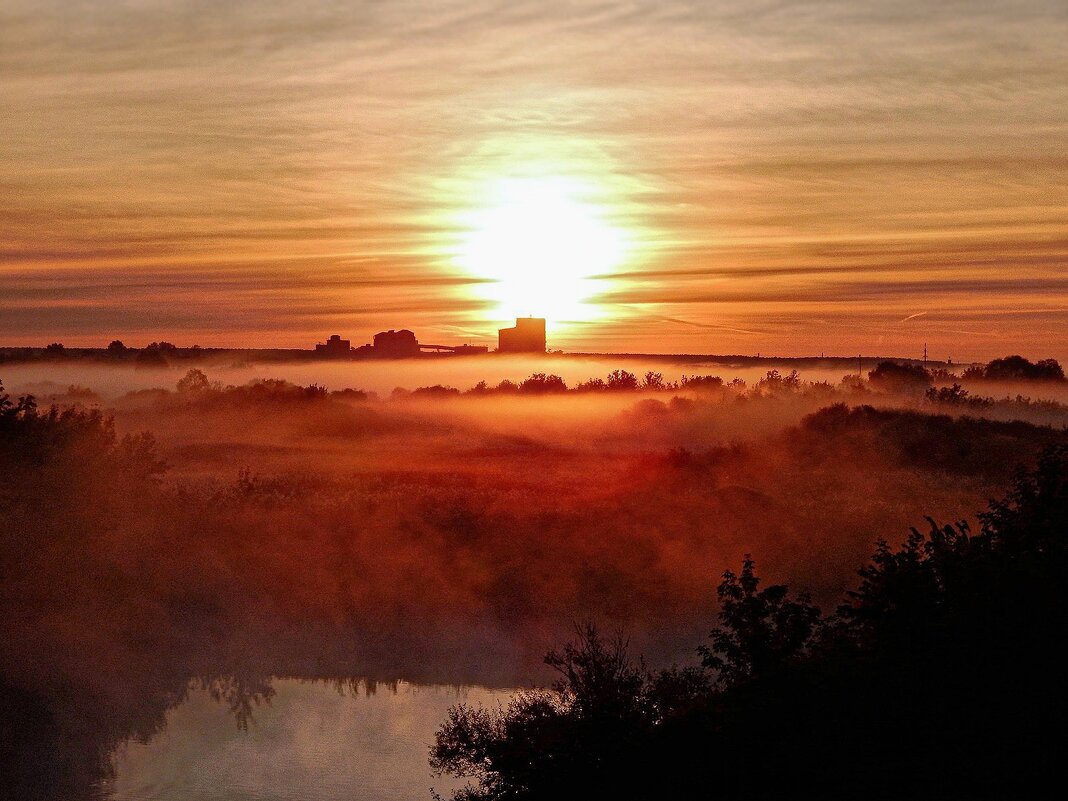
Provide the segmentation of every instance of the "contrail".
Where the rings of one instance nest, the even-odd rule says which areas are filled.
[[[927,314],[927,312],[918,312],[920,313],[915,313],[904,318],[899,322],[906,322],[913,319],[923,316]]]

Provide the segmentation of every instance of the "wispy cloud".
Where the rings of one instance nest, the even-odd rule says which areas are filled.
[[[477,202],[480,180],[531,164],[576,176],[602,189],[606,216],[632,235],[630,261],[604,277],[603,302],[641,306],[581,330],[632,351],[655,336],[660,349],[812,349],[837,325],[843,337],[859,337],[891,321],[914,323],[878,334],[903,346],[918,327],[937,344],[934,315],[914,317],[906,301],[913,292],[934,293],[954,311],[997,318],[1007,306],[1057,310],[1068,302],[1068,172],[1068,82],[1068,8],[1062,0],[830,1],[790,4],[766,0],[641,0],[633,3],[524,0],[233,3],[6,0],[0,14],[0,343],[38,341],[48,330],[87,343],[125,323],[173,325],[205,342],[236,340],[249,330],[278,332],[273,344],[293,344],[329,325],[417,327],[431,337],[459,326],[495,328],[451,258],[459,212]],[[1001,331],[1007,347],[1036,353],[1068,338],[1062,315],[1036,311],[1033,326]],[[74,305],[89,297],[126,305],[127,316]],[[291,310],[306,305],[310,310],[296,331]],[[826,313],[849,303],[850,318]],[[789,325],[776,315],[793,303]]]

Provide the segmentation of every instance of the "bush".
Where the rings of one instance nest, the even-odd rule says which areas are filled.
[[[1046,359],[1033,363],[1018,354],[990,361],[983,371],[982,377],[989,380],[1065,381],[1065,374],[1059,363],[1053,359]]]
[[[559,375],[540,373],[535,373],[521,382],[518,387],[518,392],[526,394],[539,394],[562,393],[567,391],[567,385]]]
[[[916,394],[923,394],[932,384],[932,378],[929,372],[919,365],[898,364],[890,361],[885,361],[878,364],[873,370],[868,373],[868,381],[872,388],[880,392],[891,393]]]

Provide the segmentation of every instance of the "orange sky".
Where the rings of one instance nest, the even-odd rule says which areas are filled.
[[[335,331],[362,343],[384,327],[412,327],[423,341],[492,342],[506,308],[494,302],[510,275],[465,263],[465,243],[500,180],[516,178],[577,187],[585,209],[627,246],[607,267],[583,266],[581,296],[548,310],[551,346],[569,349],[801,355],[856,352],[919,356],[926,340],[933,358],[985,359],[1011,352],[1068,359],[1068,8],[1064,0],[897,2],[514,2],[77,2],[4,0],[0,13],[0,344],[102,345],[116,336],[133,346],[160,339],[205,345],[307,346]],[[550,242],[569,212],[532,219],[529,243]],[[542,294],[528,292],[541,270],[511,286],[511,297],[545,304]],[[579,290],[550,283],[575,267],[549,264],[546,297]]]

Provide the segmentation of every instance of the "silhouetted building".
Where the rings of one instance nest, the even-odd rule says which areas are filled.
[[[351,340],[343,339],[336,334],[329,337],[325,344],[320,343],[315,345],[315,351],[317,355],[325,357],[338,358],[349,358],[351,354]]]
[[[546,353],[546,322],[544,318],[517,318],[515,327],[499,329],[499,338],[498,351],[514,353]]]
[[[460,355],[470,355],[485,354],[489,351],[487,346],[483,346],[464,344],[453,348],[452,353]]]
[[[373,338],[373,346],[375,355],[393,358],[418,356],[420,352],[420,345],[414,333],[406,329],[396,330],[391,330],[375,334]]]
[[[466,344],[454,346],[421,343],[419,347],[422,352],[434,352],[440,354],[466,355],[485,354],[488,352],[488,347]]]

